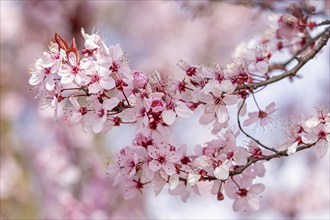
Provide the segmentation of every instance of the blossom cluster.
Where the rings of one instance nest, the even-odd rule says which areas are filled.
[[[193,193],[199,194],[199,187],[206,183],[211,183],[210,192],[216,196],[218,200],[223,200],[225,195],[234,201],[233,207],[235,211],[242,210],[256,210],[260,208],[259,195],[265,188],[263,184],[254,183],[255,178],[264,176],[265,169],[261,161],[292,154],[307,147],[315,147],[319,156],[325,155],[330,144],[330,115],[323,109],[319,110],[317,115],[291,124],[288,138],[282,146],[270,148],[251,137],[241,128],[240,117],[249,117],[241,124],[245,127],[255,124],[262,127],[272,124],[276,106],[273,101],[262,111],[257,103],[258,111],[248,113],[245,100],[250,97],[254,97],[254,84],[271,79],[275,67],[270,64],[272,55],[279,50],[289,49],[293,54],[307,46],[315,47],[306,41],[302,42],[312,29],[316,28],[316,23],[306,21],[309,16],[299,14],[296,9],[290,14],[286,14],[280,17],[273,41],[265,38],[252,47],[241,50],[239,58],[225,67],[219,65],[207,66],[180,60],[177,65],[179,70],[178,78],[163,79],[162,75],[156,71],[149,74],[142,71],[131,69],[127,57],[119,45],[106,45],[103,38],[97,33],[87,34],[84,29],[80,30],[85,41],[83,50],[79,51],[73,39],[70,45],[57,33],[49,44],[49,49],[33,66],[29,83],[34,86],[42,102],[52,106],[56,113],[61,103],[65,103],[64,114],[70,124],[81,124],[85,130],[91,130],[96,133],[104,133],[113,127],[127,124],[136,125],[136,133],[131,145],[125,147],[118,153],[113,153],[108,173],[112,178],[115,185],[121,184],[126,198],[130,198],[141,191],[146,184],[151,184],[157,196],[167,183],[169,194],[181,196],[184,201]],[[171,126],[181,118],[191,118],[197,108],[203,112],[199,119],[200,124],[206,125],[210,124],[215,138],[207,143],[193,147],[173,144],[169,141]],[[229,106],[237,106],[237,120],[240,130],[231,129]],[[248,144],[238,144],[237,139],[243,133],[251,139]],[[188,147],[194,149],[192,154],[188,154]],[[298,43],[291,43],[299,37]]]

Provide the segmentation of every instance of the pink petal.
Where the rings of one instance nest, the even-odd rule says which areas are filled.
[[[94,121],[92,128],[92,130],[96,133],[97,133],[101,132],[104,126],[104,124],[106,120],[106,116],[105,116],[101,118],[98,118],[98,119]]]
[[[227,107],[224,105],[220,105],[220,106],[217,112],[216,111],[217,115],[217,116],[219,123],[226,123],[224,122],[228,121],[229,117]]]
[[[223,98],[224,103],[227,105],[232,105],[236,103],[237,103],[238,99],[238,96],[234,95],[227,95],[227,96]]]
[[[77,111],[78,110],[80,109],[80,105],[77,100],[77,97],[70,97],[69,99],[71,103]]]
[[[258,120],[258,117],[259,113],[257,112],[252,112],[254,113],[250,113],[248,114],[249,118],[250,119],[245,120],[243,124],[244,126],[248,126],[254,123]]]
[[[206,125],[212,122],[213,120],[214,122],[215,116],[214,114],[203,114],[200,119],[199,122],[200,124],[205,125]]]
[[[243,149],[239,149],[239,150],[235,152],[234,156],[234,160],[237,165],[245,165],[247,162],[247,154],[245,150]]]
[[[72,66],[75,66],[77,64],[76,55],[75,53],[71,52],[70,52],[68,56],[69,61]]]
[[[179,153],[177,153],[173,151],[169,152],[167,156],[168,160],[168,161],[173,162],[171,163],[177,162],[181,159],[180,158],[178,154]]]
[[[245,206],[246,206],[246,202],[244,197],[240,198],[239,198],[234,201],[233,205],[233,209],[236,213],[238,211]]]
[[[190,110],[185,103],[180,102],[178,103],[177,104],[177,105],[175,109],[175,111],[179,117],[184,118],[188,118],[192,116],[193,115],[193,111]]]
[[[38,74],[33,74],[29,80],[29,84],[32,85],[36,85],[40,84],[43,80],[44,77],[42,75]]]
[[[155,193],[156,196],[158,196],[161,191],[166,183],[166,182],[158,173],[153,180],[152,183],[153,189]]]
[[[100,92],[101,88],[102,89],[98,83],[94,83],[90,85],[89,84],[88,89],[89,93],[95,94]]]
[[[321,140],[317,142],[315,146],[316,154],[318,157],[322,157],[326,155],[329,147],[330,147],[330,143],[328,143],[328,142],[324,140]]]
[[[275,110],[275,106],[276,108],[275,102],[270,103],[266,108],[265,111],[267,114],[272,114]]]
[[[240,181],[240,184],[239,184],[241,188],[249,188],[252,184],[252,177],[247,176],[243,176]]]
[[[74,79],[74,75],[70,74],[64,74],[66,75],[62,75],[61,79],[61,83],[63,84],[67,84],[71,83]]]
[[[180,183],[179,178],[179,176],[177,175],[173,175],[171,176],[170,176],[169,180],[170,190],[172,190],[176,188],[179,184]]]
[[[159,170],[159,168],[160,170],[162,166],[161,165],[159,161],[155,160],[152,160],[149,162],[149,166],[151,170],[155,172]]]
[[[82,114],[78,112],[73,112],[72,117],[71,115],[70,122],[72,123],[76,123],[80,122],[81,118],[82,118]]]
[[[236,86],[237,85],[235,85],[229,80],[225,80],[221,82],[220,87],[221,90],[227,93],[231,93],[235,90]]]
[[[154,146],[150,145],[149,144],[148,149],[147,147],[149,157],[154,158],[152,159],[157,159],[158,157],[158,151]]]
[[[175,121],[176,117],[176,113],[174,111],[170,110],[166,110],[162,112],[162,116],[164,123],[166,123],[168,125],[172,125]]]
[[[214,176],[218,179],[222,180],[226,180],[228,178],[229,174],[229,170],[227,169],[222,166],[218,167],[214,170]]]
[[[256,64],[256,68],[258,72],[264,74],[268,72],[268,63],[265,61],[260,61],[262,62],[257,62]]]
[[[313,117],[309,119],[308,119],[305,124],[307,124],[305,125],[309,128],[316,127],[320,122],[320,121],[317,117]]]
[[[263,184],[259,183],[255,184],[254,184],[249,188],[249,192],[252,194],[258,195],[259,194],[265,190],[265,186]]]
[[[272,121],[271,118],[267,117],[263,118],[260,120],[260,125],[263,127],[268,126],[266,125],[271,124]]]
[[[103,102],[103,108],[107,110],[111,110],[117,106],[119,102],[119,99],[117,97],[113,97],[109,99],[108,99]]]
[[[44,81],[45,81],[45,85],[47,90],[49,91],[53,91],[55,87],[55,85],[52,77],[48,76],[49,77],[46,77]]]
[[[175,167],[172,163],[168,162],[164,163],[166,164],[162,164],[164,165],[162,166],[164,170],[166,173],[166,174],[171,175],[173,175],[176,171]]]
[[[103,77],[100,81],[99,83],[101,87],[108,90],[114,88],[116,84],[114,79],[110,77]]]
[[[248,208],[252,211],[256,211],[260,209],[260,202],[258,198],[256,197],[258,196],[252,195],[248,195],[246,198]]]
[[[79,64],[80,69],[88,69],[86,68],[90,67],[91,63],[92,62],[85,58],[80,61],[80,66]]]

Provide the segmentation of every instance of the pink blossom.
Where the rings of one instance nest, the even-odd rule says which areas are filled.
[[[52,91],[53,90],[55,85],[54,84],[53,74],[57,73],[58,69],[56,66],[54,66],[46,67],[45,62],[46,61],[41,58],[36,61],[36,62],[33,69],[31,71],[32,76],[30,77],[29,82],[30,85],[37,85],[42,84],[48,91]]]
[[[88,87],[89,93],[96,94],[102,92],[102,91],[107,90],[113,89],[116,85],[115,80],[111,77],[109,76],[110,72],[110,71],[104,68],[99,66],[93,65],[91,69],[90,68],[87,74],[87,75],[89,78],[88,83]]]
[[[104,100],[102,104],[101,104],[96,96],[92,96],[87,99],[92,107],[93,105],[93,109],[86,114],[84,118],[84,122],[86,126],[90,126],[95,133],[97,133],[101,132],[104,127],[106,121],[108,116],[107,117],[107,112],[111,110],[117,106],[119,102],[118,98],[114,97],[113,98]]]
[[[308,132],[303,135],[302,139],[304,143],[308,144],[312,144],[316,143],[314,147],[316,152],[317,157],[322,157],[326,155],[330,146],[330,123],[326,123],[324,124],[322,123],[317,126],[310,129],[309,130]]]
[[[174,164],[175,163],[179,161],[179,156],[175,151],[171,151],[170,146],[169,144],[162,144],[164,145],[156,146],[151,146],[153,145],[148,146],[148,154],[151,159],[150,163],[149,161],[149,166],[151,170],[155,172],[163,168],[167,175],[172,175],[174,174],[176,170]]]
[[[91,66],[91,61],[85,58],[80,61],[77,61],[76,53],[70,52],[68,56],[68,63],[63,64],[61,69],[58,74],[61,76],[61,83],[63,84],[67,84],[73,82],[73,81],[79,85],[85,85],[88,81],[87,75],[85,70]]]
[[[247,55],[247,59],[250,61],[249,68],[250,73],[261,74],[263,75],[267,73],[269,64],[268,61],[271,55],[271,54],[267,49],[267,48],[260,46],[256,46],[256,47],[248,52],[251,52]]]
[[[242,209],[253,211],[260,209],[260,202],[258,196],[260,193],[264,191],[265,187],[263,184],[253,184],[252,186],[252,180],[250,177],[244,176],[236,179],[234,176],[233,180],[230,181],[225,184],[225,191],[228,197],[234,199],[235,199],[233,206],[234,211],[236,212]]]
[[[100,49],[96,55],[97,64],[109,70],[113,73],[117,73],[128,78],[132,78],[131,74],[130,76],[131,71],[129,67],[123,52],[119,44],[115,44],[117,45],[111,45],[107,48],[105,45],[101,50]]]
[[[274,113],[276,109],[275,108],[275,103],[273,102],[266,107],[265,111],[260,110],[257,112],[248,113],[248,115],[249,119],[245,120],[243,124],[244,126],[248,126],[257,122],[259,124],[263,127],[267,126],[268,124],[272,123],[272,118],[270,115]]]
[[[179,101],[175,103],[173,107],[171,106],[172,109],[174,107],[174,109],[173,109],[164,110],[162,113],[162,118],[164,122],[168,125],[172,125],[175,121],[177,116],[183,118],[188,118],[192,116],[193,115],[193,111],[190,110],[184,102],[180,101]]]

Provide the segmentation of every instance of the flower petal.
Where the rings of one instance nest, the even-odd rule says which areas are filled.
[[[119,99],[117,97],[113,97],[109,99],[108,99],[103,102],[103,108],[107,110],[111,110],[117,106],[119,102]]]
[[[166,110],[162,112],[162,116],[164,123],[166,123],[168,125],[172,125],[174,122],[176,118],[176,113],[174,111],[170,110]]]

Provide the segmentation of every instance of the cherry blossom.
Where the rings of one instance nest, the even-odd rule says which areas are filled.
[[[92,65],[87,74],[87,75],[89,78],[88,88],[90,93],[96,94],[104,90],[109,90],[114,88],[116,84],[115,85],[115,80],[111,77],[109,76],[110,72],[110,71],[102,67],[94,65]]]
[[[329,114],[323,107],[315,116],[302,117],[289,125],[285,140],[278,146],[267,146],[249,134],[242,128],[240,120],[247,114],[248,118],[243,123],[244,127],[254,124],[265,127],[273,124],[276,105],[273,101],[262,111],[259,107],[258,100],[254,95],[268,85],[289,77],[294,78],[301,67],[318,53],[325,45],[329,36],[327,29],[313,39],[312,29],[317,27],[309,19],[311,14],[301,15],[304,11],[297,9],[298,15],[292,12],[282,15],[278,21],[278,26],[272,33],[271,37],[264,37],[259,41],[255,41],[254,48],[243,46],[246,50],[240,53],[234,61],[224,66],[217,64],[191,64],[181,59],[176,70],[182,74],[176,77],[166,77],[156,70],[150,73],[130,68],[128,58],[119,44],[106,45],[101,36],[96,33],[87,34],[82,27],[81,33],[85,41],[83,50],[79,51],[73,38],[70,48],[63,38],[56,34],[42,58],[37,60],[31,70],[29,82],[38,92],[38,96],[57,111],[64,104],[65,115],[71,124],[82,124],[85,130],[91,130],[95,133],[104,133],[115,126],[132,125],[136,127],[134,139],[118,152],[111,155],[108,173],[114,184],[120,186],[127,200],[141,193],[145,185],[151,184],[157,196],[167,184],[169,194],[179,196],[185,202],[192,193],[199,194],[199,187],[205,183],[212,185],[211,193],[221,202],[226,197],[234,200],[233,207],[234,211],[244,210],[255,211],[260,208],[259,195],[265,188],[263,184],[253,182],[256,178],[265,176],[265,167],[262,162],[290,155],[302,150],[310,148],[315,149],[318,156],[324,156],[328,151],[330,140],[330,123]],[[197,146],[187,146],[172,139],[171,134],[173,126],[182,118],[193,118],[195,114],[199,119],[199,123],[203,125],[211,124],[210,131],[213,137]],[[281,64],[273,64],[272,55],[284,51],[295,53],[299,48],[305,50],[306,56],[302,60],[295,55],[292,59]],[[246,101],[252,98],[259,111],[252,112],[247,108]],[[295,58],[298,64],[290,70],[288,65]],[[308,38],[312,40],[306,42],[302,42]],[[308,47],[317,49],[307,50]],[[280,73],[273,70],[285,71]]]
[[[87,112],[85,116],[84,115],[84,120],[85,126],[91,126],[93,131],[97,133],[101,132],[104,127],[105,123],[107,120],[107,113],[118,105],[119,101],[117,97],[113,97],[110,99],[104,100],[101,104],[97,96],[90,96],[87,100],[90,104],[92,107],[91,111]]]
[[[170,149],[170,145],[166,144],[162,145],[164,146],[151,146],[153,145],[148,146],[148,155],[150,156],[151,160],[149,164],[150,169],[155,172],[163,168],[167,175],[173,175],[175,172],[175,168],[174,163],[179,161],[179,157],[176,152]]]
[[[67,84],[73,82],[73,81],[79,85],[85,85],[88,81],[87,74],[86,76],[86,71],[91,65],[90,61],[89,60],[85,58],[78,62],[77,61],[76,53],[70,52],[68,56],[68,63],[64,64],[58,74],[61,76],[61,83],[63,84]]]
[[[272,123],[272,118],[270,115],[274,113],[276,111],[274,102],[273,102],[269,104],[264,111],[260,110],[257,112],[248,113],[249,119],[245,120],[243,124],[244,126],[248,126],[255,123],[260,124],[263,128],[271,123]]]
[[[233,178],[230,182],[225,185],[225,191],[228,197],[231,198],[235,199],[234,203],[233,204],[233,208],[236,212],[242,209],[253,211],[260,209],[260,202],[258,196],[260,193],[264,191],[265,187],[263,184],[253,184],[252,186],[252,179],[249,177],[242,176],[244,177],[237,178]]]

